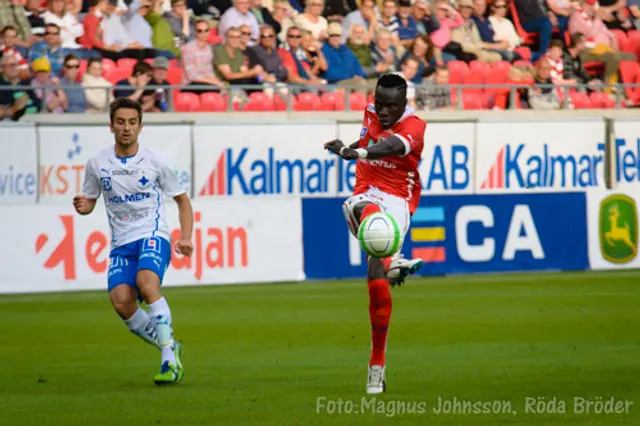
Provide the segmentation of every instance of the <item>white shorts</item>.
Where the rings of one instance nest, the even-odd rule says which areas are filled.
[[[397,253],[399,255],[405,236],[408,231],[410,223],[410,217],[408,204],[406,199],[395,196],[382,191],[376,188],[371,188],[364,193],[353,196],[346,200],[343,205],[343,213],[349,229],[353,236],[357,238],[359,223],[355,215],[354,210],[356,206],[362,203],[373,203],[379,206],[382,212],[390,214],[396,221],[401,233],[401,241],[400,248]]]

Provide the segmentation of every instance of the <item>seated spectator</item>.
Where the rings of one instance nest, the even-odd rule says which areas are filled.
[[[260,42],[247,50],[248,63],[250,68],[261,66],[265,73],[258,77],[258,82],[262,83],[264,87],[264,92],[271,96],[274,94],[274,88],[282,95],[288,94],[288,90],[286,86],[288,72],[278,54],[276,47],[276,35],[274,29],[270,26],[264,24],[261,28]]]
[[[576,80],[566,80],[564,76],[563,51],[564,45],[560,40],[552,40],[550,44],[549,50],[544,57],[547,61],[551,69],[550,73],[550,77],[554,85],[561,85],[576,84]]]
[[[385,29],[390,33],[394,44],[399,43],[399,36],[398,32],[399,28],[399,20],[397,15],[398,9],[398,5],[397,0],[383,0],[382,4],[382,8],[378,22],[379,29]],[[364,32],[366,31],[365,26],[361,24],[355,24],[361,26]],[[349,31],[351,31],[355,25],[352,25]]]
[[[627,14],[627,1],[623,0],[598,0],[598,6],[599,4],[598,15],[609,29],[616,29],[625,31],[633,29],[633,24],[628,15]]]
[[[572,81],[581,84],[588,84],[590,90],[597,90],[598,86],[603,83],[599,80],[594,78],[589,75],[583,65],[580,55],[586,48],[585,43],[585,36],[580,33],[575,33],[571,35],[569,47],[563,56],[563,78],[567,81]]]
[[[367,77],[373,77],[377,75],[376,66],[373,62],[371,49],[369,45],[365,43],[366,30],[363,25],[358,24],[351,26],[351,33],[346,44],[347,47],[353,52],[363,69]]]
[[[30,69],[27,61],[20,51],[16,44],[18,37],[16,28],[10,25],[3,27],[1,35],[4,43],[0,47],[0,52],[6,56],[10,55],[14,57],[18,64],[18,70],[20,74],[20,78],[25,79],[30,76]]]
[[[398,17],[398,36],[400,45],[407,48],[418,35],[418,31],[417,24],[412,15],[412,6],[410,0],[399,0]]]
[[[84,48],[97,50],[101,56],[109,59],[116,60],[120,58],[118,52],[120,46],[116,44],[107,44],[104,39],[103,21],[110,10],[115,9],[115,5],[109,5],[107,0],[90,0],[91,7],[89,11],[85,16],[82,23],[84,28],[84,35],[79,39],[80,43]]]
[[[430,37],[433,42],[435,48],[434,53],[437,63],[440,64],[453,60],[461,60],[467,62],[477,59],[475,55],[463,51],[461,44],[451,40],[451,30],[464,25],[464,20],[460,14],[454,9],[449,4],[446,0],[437,0],[435,4],[435,14],[439,22],[439,29],[430,34]]]
[[[327,37],[328,22],[322,15],[324,7],[324,0],[308,0],[305,12],[296,16],[294,20],[295,25],[304,30],[309,30],[315,39],[321,41],[325,40]]]
[[[432,9],[430,3],[426,0],[416,0],[412,9],[412,16],[416,23],[417,35],[426,34],[430,35],[440,28],[440,24],[438,19]]]
[[[103,11],[104,15],[104,19],[102,23],[104,41],[107,45],[118,46],[111,59],[126,58],[142,59],[155,57],[156,53],[151,43],[152,35],[152,31],[150,26],[140,14],[146,14],[149,10],[149,5],[141,2],[147,0],[136,0],[131,3],[128,9],[121,13],[117,12],[117,4],[118,0],[108,0],[107,4]]]
[[[152,39],[152,44],[157,51],[157,55],[165,56],[171,59],[180,56],[179,43],[174,42],[175,35],[168,21],[163,15],[162,0],[153,0],[151,4],[151,8],[144,16],[145,20],[148,22],[152,29],[153,34]]]
[[[75,113],[85,113],[88,107],[84,89],[81,84],[77,82],[78,74],[80,66],[80,59],[71,53],[65,57],[62,75],[60,82],[67,100],[66,112]]]
[[[506,16],[507,12],[507,0],[495,0],[491,5],[491,15],[489,18],[489,22],[494,34],[494,39],[498,41],[506,41],[508,44],[508,49],[513,50],[521,45],[522,41],[513,24]]]
[[[328,68],[327,60],[321,48],[318,47],[318,42],[313,37],[311,33],[307,30],[301,30],[302,36],[302,40],[301,44],[302,52],[301,60],[306,69],[308,74],[319,79]]]
[[[560,33],[560,40],[565,40],[565,34],[567,30],[569,18],[573,12],[575,10],[579,8],[579,3],[575,0],[547,0],[547,6],[549,10],[549,16],[554,27],[559,29]]]
[[[48,10],[43,15],[45,23],[57,25],[61,32],[62,47],[68,49],[80,49],[81,47],[75,40],[80,37],[84,34],[84,28],[83,26],[72,13],[66,10],[68,4],[63,0],[50,0]]]
[[[262,0],[251,0],[251,11],[255,16],[260,26],[264,25],[268,25],[272,27],[277,35],[282,30],[280,23],[274,19],[271,13],[267,8],[262,5]],[[280,3],[280,8],[283,8],[282,3]],[[274,8],[275,10],[275,3]]]
[[[338,23],[332,23],[328,28],[328,38],[321,50],[327,62],[327,68],[323,75],[329,84],[356,85],[367,84],[363,81],[367,76],[362,67],[353,53],[348,47],[340,43],[342,35],[342,26]]]
[[[510,48],[510,43],[506,40],[496,40],[494,31],[488,18],[485,17],[486,11],[486,0],[474,0],[474,14],[472,18],[479,32],[483,47],[488,50],[500,54],[503,60],[510,62],[521,59],[520,55],[515,52]]]
[[[32,35],[31,26],[27,18],[25,8],[19,4],[17,4],[10,0],[0,0],[0,28],[4,28],[10,26],[16,30],[18,38],[15,41],[15,46],[23,48],[29,48],[34,42],[39,41],[39,37]],[[22,56],[26,56],[26,51],[21,51]]]
[[[434,56],[434,46],[429,36],[425,34],[416,38],[410,46],[409,50],[402,59],[411,54],[417,58],[419,62],[418,65],[418,69],[412,80],[415,85],[421,84],[424,78],[432,73],[432,68],[430,64]]]
[[[187,8],[186,0],[171,0],[171,12],[167,12],[163,15],[168,22],[173,32],[174,36],[178,38],[178,42],[180,47],[195,38],[195,20],[191,16]]]
[[[40,57],[31,64],[34,76],[30,84],[36,97],[41,101],[41,109],[55,113],[61,113],[65,111],[68,105],[68,101],[64,92],[60,87],[60,81],[58,77],[51,77],[52,71],[51,65],[46,57]]]
[[[401,76],[406,80],[407,84],[407,102],[410,107],[415,108],[415,95],[416,91],[414,83],[411,81],[415,76],[418,70],[419,59],[412,55],[407,55],[403,60],[400,65],[400,71],[395,73]]]
[[[0,59],[0,97],[0,120],[9,119],[15,121],[19,120],[25,113],[35,113],[39,111],[40,107],[40,101],[33,91],[22,87],[19,88],[15,86],[28,86],[29,82],[20,78],[17,59],[12,54],[5,54]]]
[[[44,40],[36,43],[32,46],[29,52],[29,62],[33,62],[39,58],[46,58],[55,76],[60,76],[65,56],[70,53],[69,49],[64,48],[61,46],[62,42],[60,35],[60,28],[55,24],[46,24],[46,30]]]
[[[531,109],[542,110],[547,110],[560,109],[562,105],[556,89],[553,85],[550,75],[551,69],[547,59],[543,57],[536,64],[536,72],[534,80],[534,85],[527,90],[526,102]],[[541,87],[541,85],[550,86],[548,87]]]
[[[350,13],[357,10],[358,6],[357,2],[354,0],[326,0],[323,15],[328,21],[335,22],[342,22],[345,16]]]
[[[287,29],[295,25],[293,20],[297,14],[297,13],[291,6],[288,0],[275,0],[273,8],[272,17],[275,22],[273,25],[280,41],[285,41]]]
[[[27,19],[29,23],[31,30],[31,34],[39,39],[44,35],[45,29],[45,23],[43,15],[45,11],[43,4],[40,0],[27,0],[26,3],[24,12]]]
[[[134,65],[131,77],[118,81],[115,88],[114,93],[114,97],[126,97],[141,104],[143,112],[159,112],[155,105],[156,99],[156,89],[145,88],[151,81],[153,77],[153,69],[148,63],[140,61]]]
[[[102,76],[103,67],[101,58],[92,58],[88,60],[87,68],[82,78],[82,84],[85,90],[85,95],[87,103],[87,112],[105,112],[110,104],[114,99],[111,88],[112,84]]]
[[[233,7],[229,8],[222,16],[218,27],[219,33],[223,40],[223,42],[226,42],[226,34],[230,28],[238,28],[243,25],[248,25],[251,30],[251,45],[258,40],[260,31],[258,22],[254,14],[250,12],[250,0],[233,0]]]
[[[548,49],[552,36],[554,25],[549,17],[547,8],[539,0],[513,0],[522,28],[526,31],[539,34],[539,50],[531,55],[534,62],[544,55]]]
[[[378,21],[378,17],[375,8],[375,0],[361,0],[359,8],[345,16],[344,20],[342,22],[342,31],[343,35],[340,43],[346,43],[351,26],[358,24],[363,25],[367,30],[367,39],[369,44],[374,39],[375,33],[379,26]]]
[[[302,34],[301,30],[296,25],[288,28],[285,47],[278,49],[278,53],[284,65],[288,72],[288,83],[296,85],[305,86],[308,88],[324,85],[328,82],[319,78],[316,75],[311,73],[311,66],[304,61],[306,58],[306,52],[301,48]]]
[[[433,75],[432,81],[430,84],[422,85],[417,88],[415,102],[418,110],[453,109],[451,101],[451,90],[449,86],[449,69],[444,65],[437,66]]]
[[[376,72],[376,76],[379,77],[384,74],[394,72],[396,71],[396,65],[399,60],[396,48],[391,42],[391,35],[385,30],[378,30],[375,43],[371,48],[372,58]]]
[[[214,54],[214,69],[218,78],[232,85],[249,85],[256,84],[258,78],[264,74],[264,70],[261,65],[256,65],[249,69],[245,63],[246,57],[240,48],[240,33],[239,29],[232,27],[227,30],[224,44],[219,44],[214,47],[213,56]]]
[[[250,28],[249,26],[245,24],[246,25],[241,25],[239,28],[241,36],[240,39],[240,47],[242,51],[246,54],[246,50],[247,50],[249,46],[253,45],[251,37],[252,37],[252,33]]]
[[[156,99],[155,104],[156,109],[161,112],[166,112],[168,109],[168,104],[169,100],[168,91],[171,84],[167,79],[169,66],[169,60],[165,57],[159,56],[154,59],[152,65],[153,71],[152,78],[150,82],[150,86],[165,86],[163,87],[155,87],[155,95]]]
[[[460,44],[464,52],[470,53],[476,56],[478,60],[489,63],[500,61],[502,58],[500,54],[488,49],[493,48],[493,44],[488,44],[482,41],[479,31],[475,23],[471,18],[473,11],[473,5],[472,0],[459,0],[458,4],[460,13],[465,21],[463,25],[452,30],[451,35],[452,40]]]
[[[616,36],[607,28],[603,21],[596,16],[596,0],[585,0],[582,6],[582,9],[573,13],[570,19],[569,28],[570,33],[580,33],[585,35],[586,39],[586,49],[581,54],[581,60],[584,62],[603,62],[605,65],[605,83],[612,85],[618,83],[618,78],[619,62],[626,60],[637,61],[637,57],[632,53],[618,51],[618,44]],[[604,90],[611,93],[614,89],[610,87]]]
[[[213,48],[208,44],[209,28],[208,20],[198,19],[195,24],[196,38],[183,46],[181,56],[184,71],[182,85],[205,86],[211,87],[182,89],[183,92],[201,93],[209,91],[218,91],[223,85],[222,81],[215,75],[213,64],[214,63]]]

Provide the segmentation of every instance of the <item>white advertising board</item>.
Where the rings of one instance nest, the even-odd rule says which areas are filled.
[[[477,154],[475,188],[477,193],[510,193],[530,191],[537,192],[558,192],[581,191],[604,184],[604,153],[605,125],[602,119],[588,120],[535,122],[478,122],[476,139]]]
[[[248,198],[243,200],[203,200],[193,202],[196,219],[193,236],[194,254],[189,258],[174,255],[163,285],[176,286],[211,284],[297,281],[304,280],[300,200],[288,200]],[[3,206],[0,224],[0,239],[13,243],[3,245],[0,251],[0,293],[17,293],[96,289],[106,289],[110,235],[102,202],[90,216],[79,216],[67,205],[45,205]],[[176,240],[179,234],[178,212],[174,205],[166,205],[167,218]]]
[[[336,127],[334,123],[320,124],[299,123],[285,124],[264,124],[225,125],[205,124],[194,125],[194,149],[197,154],[194,159],[194,197],[231,197],[287,195],[322,196],[335,196],[346,180],[346,167],[340,159],[323,149],[323,144],[336,138]]]
[[[113,145],[114,141],[113,136],[107,125],[102,126],[78,126],[74,127],[60,126],[42,126],[38,128],[40,140],[39,148],[40,168],[40,203],[70,203],[73,196],[80,192],[84,178],[84,168],[88,159],[103,149]],[[138,137],[141,145],[160,150],[168,156],[185,187],[190,191],[191,171],[191,131],[189,125],[146,125]]]
[[[466,194],[473,193],[474,187],[474,159],[475,151],[474,147],[475,123],[428,123],[425,131],[423,152],[419,170],[423,194]],[[338,124],[338,136],[346,145],[358,140],[362,126],[358,124]],[[355,161],[348,166],[352,170],[348,175],[349,179],[340,195],[345,196],[349,195],[355,183]]]
[[[36,130],[34,126],[8,125],[3,124],[0,139],[0,205],[11,204],[34,204],[37,200],[38,182]]]
[[[640,258],[638,254],[638,208],[640,204],[640,184],[621,183],[616,189],[608,190],[603,187],[589,189],[587,193],[587,209],[589,260],[591,269],[619,269],[640,268]]]

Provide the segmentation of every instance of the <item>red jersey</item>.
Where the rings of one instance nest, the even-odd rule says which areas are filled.
[[[420,178],[418,169],[424,145],[424,136],[426,124],[423,120],[413,114],[413,108],[407,107],[402,117],[388,130],[383,129],[378,120],[373,104],[369,104],[366,108],[361,132],[358,147],[363,148],[376,144],[392,135],[397,137],[404,142],[406,149],[404,155],[396,155],[376,160],[363,159],[357,161],[356,170],[356,182],[354,190],[354,195],[366,192],[369,188],[374,187],[382,191],[408,200],[410,213],[413,214],[418,206],[421,192]]]

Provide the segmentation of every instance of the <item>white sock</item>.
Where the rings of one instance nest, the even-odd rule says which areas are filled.
[[[130,318],[123,321],[132,333],[136,335],[146,342],[155,346],[161,350],[156,330],[147,312],[141,308],[138,309]]]
[[[168,361],[175,365],[176,365],[176,360],[174,352],[174,345],[171,312],[165,298],[161,297],[158,301],[149,305],[148,304],[149,314],[154,325],[157,333],[158,342],[162,352],[162,362]]]

